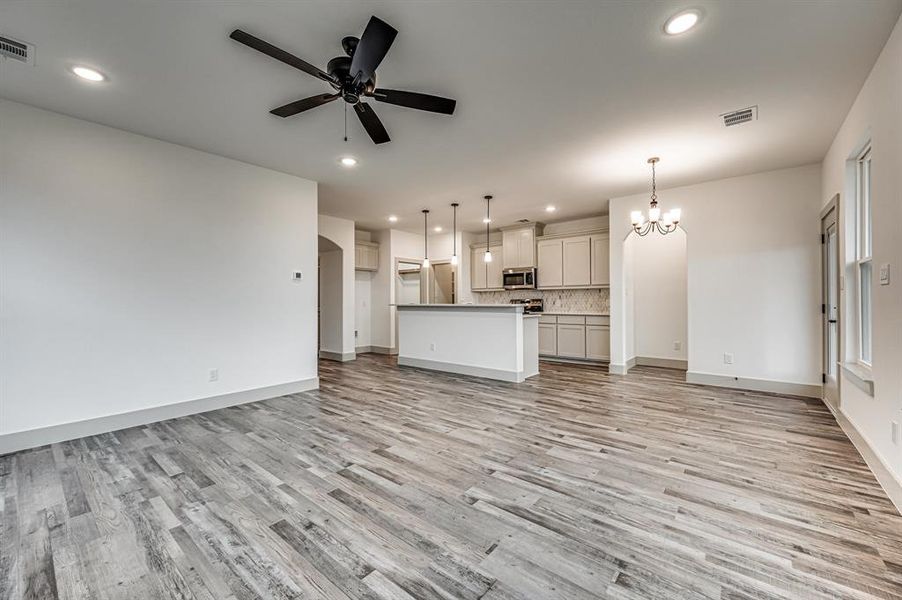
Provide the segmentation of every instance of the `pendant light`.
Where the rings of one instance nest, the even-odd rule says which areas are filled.
[[[423,209],[422,212],[424,215],[424,258],[422,262],[423,268],[428,268],[430,264],[428,257],[428,217],[429,209]]]
[[[490,218],[490,201],[493,197],[491,195],[487,195],[483,197],[486,201],[486,215],[485,219],[486,227],[486,250],[484,256],[484,263],[491,263],[493,258],[490,250],[489,241],[489,225],[491,221]]]
[[[652,191],[647,222],[641,211],[631,211],[631,221],[633,229],[639,236],[644,236],[653,231],[657,231],[662,235],[666,235],[676,230],[681,216],[681,211],[678,207],[669,211],[662,216],[657,202],[655,164],[661,160],[657,157],[652,157],[647,161],[652,167]]]
[[[458,265],[458,257],[456,249],[456,228],[457,210],[460,203],[452,203],[453,217],[452,240],[453,238],[453,253],[450,260],[451,265]]]

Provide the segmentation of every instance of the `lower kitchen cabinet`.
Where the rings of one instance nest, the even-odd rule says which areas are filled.
[[[610,327],[603,325],[586,325],[585,331],[586,349],[586,358],[594,360],[610,360]]]
[[[543,357],[595,361],[610,361],[610,334],[609,317],[592,315],[543,315],[539,319],[539,354]]]
[[[586,350],[585,325],[575,325],[557,324],[557,356],[568,358],[586,358]]]
[[[557,324],[548,324],[540,322],[538,326],[539,334],[538,344],[540,355],[547,355],[552,356],[557,354]]]

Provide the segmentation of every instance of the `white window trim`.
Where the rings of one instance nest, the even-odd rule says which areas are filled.
[[[871,288],[873,288],[872,241],[872,222],[870,218],[871,192],[870,187],[866,191],[862,188],[866,182],[863,175],[864,163],[868,162],[868,174],[870,174],[871,144],[869,141],[856,158],[855,171],[856,186],[855,212],[856,216],[855,238],[856,258],[856,307],[857,343],[855,361],[869,372],[872,365],[873,353],[873,293],[869,294],[868,326],[869,334],[868,352],[870,360],[864,358],[864,336],[865,326],[863,300],[862,266],[868,263],[871,267]],[[867,240],[864,239],[865,227],[863,221],[867,215],[868,220],[867,229]],[[867,204],[863,205],[862,199],[866,199]]]

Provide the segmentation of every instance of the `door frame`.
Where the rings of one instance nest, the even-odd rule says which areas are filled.
[[[841,400],[841,371],[840,364],[843,359],[842,328],[843,314],[843,273],[842,214],[840,208],[840,196],[837,192],[822,209],[819,216],[819,229],[821,236],[821,307],[822,399],[834,408],[839,408]],[[828,264],[825,222],[834,224],[836,235],[835,251],[836,255],[836,308],[835,312],[836,330],[836,364],[834,368],[835,377],[830,378],[828,366],[829,354],[827,331],[829,326],[830,310],[828,306],[828,293],[827,289],[828,275]]]

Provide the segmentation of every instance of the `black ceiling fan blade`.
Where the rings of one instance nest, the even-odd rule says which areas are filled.
[[[357,77],[359,81],[366,82],[370,80],[391,46],[398,32],[379,18],[372,16],[365,29],[354,51],[351,64],[350,73],[351,77]]]
[[[341,94],[322,94],[295,101],[270,111],[273,114],[280,117],[289,117],[333,101],[339,98]]]
[[[231,38],[247,46],[320,79],[327,82],[333,83],[336,81],[329,74],[297,57],[265,41],[239,29],[235,29],[230,35]]]
[[[456,100],[421,93],[378,88],[371,95],[378,101],[379,101],[410,108],[426,111],[450,115],[454,112],[456,105]]]
[[[354,105],[354,109],[361,123],[375,144],[382,144],[390,141],[390,138],[380,119],[369,105],[359,102]]]

